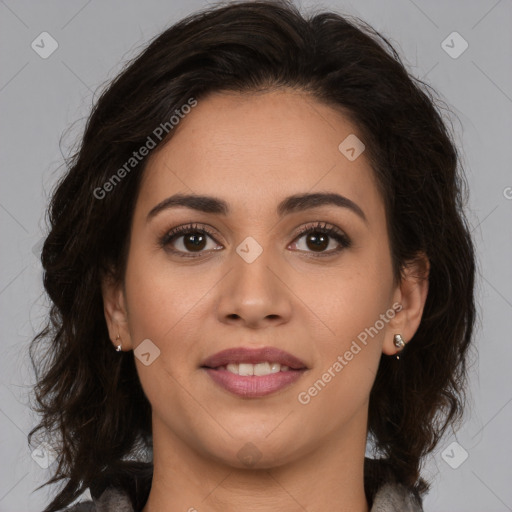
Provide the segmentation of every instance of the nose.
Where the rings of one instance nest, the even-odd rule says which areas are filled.
[[[277,326],[289,321],[292,313],[293,294],[290,289],[284,269],[270,253],[264,250],[257,259],[249,263],[235,253],[232,259],[232,269],[220,283],[217,307],[217,315],[220,322],[243,326],[254,329],[270,326]]]

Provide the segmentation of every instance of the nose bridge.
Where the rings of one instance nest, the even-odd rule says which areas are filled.
[[[226,278],[222,286],[217,310],[221,321],[234,318],[249,325],[254,326],[269,319],[287,320],[290,314],[291,306],[288,288],[284,284],[279,274],[283,267],[271,248],[264,248],[254,239],[248,237],[239,244],[232,256],[232,270]]]

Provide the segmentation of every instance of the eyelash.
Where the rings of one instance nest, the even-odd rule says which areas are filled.
[[[331,256],[338,253],[342,250],[351,247],[351,240],[341,231],[337,228],[329,225],[323,222],[318,222],[312,225],[305,225],[294,238],[294,242],[306,235],[313,232],[327,235],[337,241],[341,247],[337,249],[328,252],[318,253],[311,252],[317,257],[322,257]],[[208,236],[218,243],[215,238],[215,234],[205,226],[199,227],[199,224],[190,224],[173,228],[161,237],[159,244],[162,248],[166,248],[175,239],[186,234],[197,233],[204,234]],[[180,257],[191,258],[201,257],[202,252],[197,253],[197,256],[191,254],[195,253],[185,253],[171,249],[172,252]]]

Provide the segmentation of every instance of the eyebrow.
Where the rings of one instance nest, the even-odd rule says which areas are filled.
[[[368,220],[362,209],[354,202],[346,197],[336,193],[306,193],[289,196],[279,203],[277,210],[279,217],[292,213],[326,205],[332,205],[348,209],[357,215],[368,225]],[[168,209],[181,206],[207,213],[221,215],[225,216],[229,214],[230,210],[228,203],[221,199],[212,196],[176,194],[165,199],[152,208],[147,217],[147,222],[161,212]]]

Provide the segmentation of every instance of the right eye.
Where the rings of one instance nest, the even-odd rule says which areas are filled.
[[[196,224],[192,224],[175,227],[168,232],[160,239],[160,245],[178,256],[192,258],[199,257],[205,250],[219,250],[214,248],[207,249],[205,246],[209,238],[217,243],[212,232],[207,227],[200,227]]]

